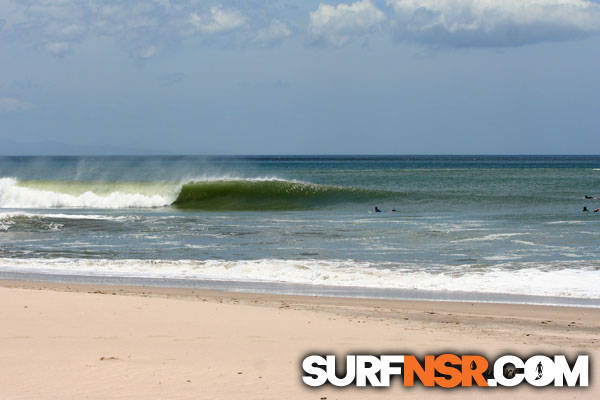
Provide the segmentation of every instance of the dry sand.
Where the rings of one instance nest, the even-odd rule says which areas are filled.
[[[344,299],[233,293],[194,290],[2,281],[0,285],[0,399],[313,399],[428,398],[600,398],[600,376],[593,363],[600,354],[600,309],[490,304]],[[455,389],[405,388],[397,384],[390,389],[309,389],[301,383],[300,360],[308,353],[355,353],[433,354],[446,351],[484,354],[492,358],[502,353],[591,354],[591,388],[533,390],[524,385],[516,389]]]

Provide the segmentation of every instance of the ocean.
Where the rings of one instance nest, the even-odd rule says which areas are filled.
[[[95,280],[222,288],[241,290],[406,298],[440,298],[488,301],[512,299],[517,302],[600,305],[600,214],[592,211],[600,207],[600,156],[119,156],[111,157],[0,157],[0,278],[13,276],[63,280]]]

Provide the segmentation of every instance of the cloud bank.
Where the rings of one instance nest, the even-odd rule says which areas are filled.
[[[231,33],[247,26],[249,21],[241,10],[208,1],[156,0],[95,0],[79,1],[57,0],[0,0],[0,38],[15,43],[24,43],[46,51],[54,56],[62,57],[73,52],[87,39],[97,37],[109,38],[126,48],[132,56],[144,59],[151,58],[159,54],[163,48],[196,37],[210,36],[212,41],[218,41],[218,35]]]
[[[91,38],[107,38],[123,47],[134,57],[141,59],[152,59],[169,47],[188,44],[194,40],[215,46],[274,45],[295,35],[303,36],[310,43],[338,47],[354,42],[363,43],[376,35],[386,38],[391,31],[395,40],[434,46],[463,47],[506,47],[583,38],[600,32],[600,3],[596,0],[377,0],[361,0],[330,4],[322,2],[315,8],[297,0],[277,0],[267,3],[256,0],[239,1],[235,0],[94,0],[79,1],[58,0],[0,0],[0,41],[8,44],[33,47],[59,58],[73,54]]]
[[[387,0],[396,37],[401,40],[437,45],[456,46],[513,46],[550,41],[557,41],[585,37],[600,30],[600,4],[586,0]]]

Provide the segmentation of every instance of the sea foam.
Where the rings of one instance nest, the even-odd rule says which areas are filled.
[[[110,260],[57,258],[53,259],[20,259],[2,258],[0,262],[0,269],[13,271],[129,277],[200,279],[238,281],[282,282],[315,285],[443,291],[465,291],[483,293],[498,293],[600,299],[600,288],[597,284],[599,261],[582,261],[554,262],[545,264],[509,262],[477,269],[471,265],[437,266],[430,269],[444,272],[431,272],[419,265],[408,264],[359,262],[352,260],[299,260],[265,259],[228,261],[224,260],[144,260],[134,259]]]
[[[69,188],[64,182],[56,182],[53,188],[52,184],[26,186],[13,178],[0,178],[0,208],[35,208],[39,209],[48,208],[95,208],[99,209],[132,208],[144,208],[166,206],[172,203],[177,194],[177,188],[164,187],[164,193],[156,194],[146,194],[126,191],[122,186],[113,191],[107,190],[103,193],[99,193],[92,190],[85,190],[81,184],[77,188],[77,183],[73,183],[73,187]]]

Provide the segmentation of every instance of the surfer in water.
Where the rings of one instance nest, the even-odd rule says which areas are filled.
[[[585,195],[584,198],[587,199],[593,199],[593,196]]]
[[[585,206],[584,206],[582,211],[584,212],[588,212],[589,211],[587,207]]]
[[[376,207],[375,205],[374,210],[376,213],[380,213],[381,211],[378,207],[377,205]]]

